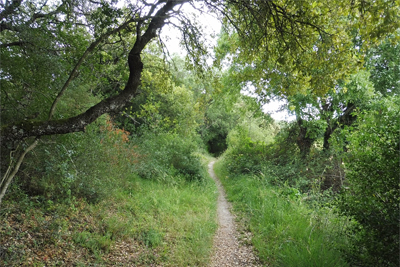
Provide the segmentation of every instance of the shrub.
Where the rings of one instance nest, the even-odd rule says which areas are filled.
[[[258,173],[262,171],[262,167],[265,159],[264,154],[265,144],[258,142],[253,142],[250,138],[246,138],[242,140],[241,145],[233,148],[230,148],[225,155],[225,157],[228,163],[228,169],[230,173],[238,174],[245,173]]]
[[[134,147],[127,142],[129,133],[115,127],[108,117],[104,116],[95,123],[87,127],[85,133],[74,133],[65,135],[43,138],[43,142],[26,160],[17,180],[25,192],[33,196],[42,196],[48,199],[63,201],[69,201],[73,198],[83,198],[91,202],[96,202],[105,197],[114,186],[116,182],[121,183],[124,179],[124,175],[131,170],[131,166],[138,158]]]
[[[400,191],[399,178],[400,168],[399,161],[400,119],[400,112],[399,97],[390,99],[379,101],[371,111],[359,114],[358,129],[353,131],[349,128],[346,133],[349,144],[344,158],[347,182],[338,204],[342,213],[354,218],[358,224],[353,230],[354,237],[352,250],[349,257],[356,265],[369,266],[399,266],[399,216]]]
[[[320,197],[326,198],[323,191],[327,190],[338,191],[342,185],[344,177],[344,173],[341,158],[333,151],[322,151],[322,140],[317,140],[311,148],[310,154],[305,158],[302,156],[296,143],[296,127],[297,123],[289,123],[282,125],[281,129],[276,135],[271,143],[270,138],[265,138],[266,142],[261,140],[255,141],[250,138],[246,128],[237,129],[229,134],[229,148],[224,155],[228,171],[233,174],[255,174],[267,177],[270,183],[274,185],[281,185],[285,184],[298,189],[302,192],[306,192],[310,193],[309,199],[320,199]]]
[[[138,151],[143,157],[135,166],[136,170],[141,177],[152,179],[168,179],[178,174],[182,175],[186,180],[201,180],[204,175],[204,169],[199,158],[194,154],[198,149],[198,145],[191,137],[183,137],[177,134],[171,133],[166,133],[154,134],[149,132],[139,137],[135,138],[135,142],[139,144]]]

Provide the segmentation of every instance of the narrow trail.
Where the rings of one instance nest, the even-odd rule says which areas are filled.
[[[258,261],[257,257],[254,255],[252,247],[247,245],[241,244],[238,239],[239,235],[236,229],[234,218],[230,211],[231,207],[230,203],[226,199],[225,192],[221,183],[215,174],[213,169],[214,161],[211,161],[208,166],[210,175],[215,181],[217,185],[219,193],[217,210],[218,222],[218,229],[214,238],[213,251],[213,255],[211,259],[210,267],[231,266],[262,266]]]

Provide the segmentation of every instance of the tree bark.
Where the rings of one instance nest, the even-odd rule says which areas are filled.
[[[328,125],[324,133],[323,148],[324,151],[328,151],[330,148],[329,140],[330,140],[332,134],[338,127],[342,128],[347,125],[348,126],[349,126],[356,121],[357,116],[353,115],[352,113],[355,109],[356,108],[355,104],[351,103],[347,103],[346,109],[340,117],[336,120],[335,120],[333,125],[330,125],[330,121],[327,121]]]
[[[63,134],[75,132],[83,131],[86,126],[91,123],[103,114],[120,110],[132,100],[137,94],[137,90],[140,84],[143,65],[141,58],[141,53],[145,47],[153,38],[157,36],[157,31],[163,27],[167,18],[169,17],[169,12],[173,11],[174,7],[190,0],[172,0],[167,2],[155,13],[142,36],[138,31],[136,41],[128,54],[129,77],[124,89],[120,94],[108,98],[98,103],[79,115],[65,119],[40,121],[24,121],[2,126],[0,130],[0,141],[2,145],[18,140],[34,136],[39,137],[45,135]]]
[[[330,147],[329,140],[331,136],[331,135],[333,132],[337,127],[333,127],[332,129],[332,127],[328,125],[328,126],[325,131],[324,134],[323,145],[323,149],[324,151],[328,151]]]
[[[138,94],[137,90],[140,84],[143,65],[141,58],[141,53],[145,47],[151,40],[157,36],[157,31],[163,27],[167,18],[168,18],[176,5],[180,5],[190,0],[160,0],[150,11],[147,18],[137,21],[138,25],[140,25],[151,16],[150,22],[149,22],[142,36],[140,28],[137,32],[136,40],[128,55],[129,77],[124,89],[118,95],[110,97],[98,103],[79,115],[65,119],[51,120],[57,103],[65,91],[73,77],[77,69],[83,61],[87,54],[91,52],[98,43],[108,36],[108,33],[103,36],[89,47],[81,59],[71,73],[69,78],[55,99],[49,113],[48,120],[44,121],[24,121],[2,126],[0,130],[0,142],[2,146],[7,146],[28,137],[35,137],[35,141],[21,154],[16,162],[10,162],[8,169],[1,181],[0,186],[0,204],[10,183],[18,171],[26,154],[36,146],[40,137],[44,135],[64,134],[69,133],[83,131],[87,125],[91,123],[103,114],[118,111],[126,105]],[[116,29],[110,32],[110,34],[118,30],[127,26],[129,22],[126,22]],[[163,6],[152,16],[157,4],[163,4]],[[13,1],[18,4],[22,1]],[[3,29],[3,22],[0,27]]]
[[[14,168],[12,162],[10,162],[10,165],[4,176],[1,181],[0,186],[0,205],[1,207],[2,200],[5,195],[7,189],[17,172],[18,172],[21,165],[26,154],[32,150],[37,146],[39,139],[35,139],[32,143],[32,144],[28,146],[18,158],[16,162]]]

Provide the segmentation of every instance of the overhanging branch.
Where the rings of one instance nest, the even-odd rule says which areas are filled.
[[[90,45],[82,56],[77,63],[74,68],[71,72],[68,79],[67,80],[64,84],[62,88],[55,99],[50,109],[48,119],[51,120],[53,115],[54,115],[55,109],[57,104],[65,92],[70,83],[74,78],[76,74],[77,71],[86,58],[100,43],[106,39],[111,35],[116,33],[127,27],[130,23],[134,21],[134,19],[130,19],[115,29],[108,32],[102,35],[94,42]]]
[[[7,6],[5,6],[5,8],[0,14],[0,20],[2,20],[7,17],[7,16],[12,14],[16,12],[16,10],[21,4],[23,0],[13,0],[11,4]]]
[[[172,0],[165,3],[156,13],[151,20],[146,30],[141,38],[137,38],[128,56],[129,72],[129,77],[124,89],[118,95],[110,97],[100,102],[77,116],[65,119],[41,121],[24,121],[3,126],[0,130],[0,141],[2,144],[13,141],[22,139],[33,136],[39,137],[45,135],[64,134],[74,132],[83,131],[86,126],[91,123],[103,114],[118,111],[131,101],[137,94],[137,90],[140,84],[141,75],[143,68],[143,64],[141,60],[141,53],[147,44],[157,35],[157,31],[165,25],[165,21],[168,17],[175,6],[182,4],[190,0]]]

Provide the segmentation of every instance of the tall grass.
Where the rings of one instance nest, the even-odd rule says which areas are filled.
[[[303,197],[298,190],[287,186],[273,186],[268,183],[268,177],[252,175],[244,175],[232,176],[227,172],[223,157],[215,165],[215,170],[226,190],[228,198],[233,204],[235,210],[239,212],[240,216],[244,217],[248,228],[253,234],[252,242],[261,260],[269,266],[329,266],[348,266],[339,249],[345,247],[347,242],[344,232],[348,221],[338,218],[329,208],[312,209],[303,201]]]
[[[0,209],[0,266],[93,266],[148,266],[152,265],[173,266],[207,266],[212,247],[213,236],[217,227],[216,220],[216,210],[217,192],[215,184],[207,174],[206,157],[193,153],[197,148],[192,141],[173,135],[152,136],[144,143],[132,142],[128,132],[118,129],[108,119],[88,127],[86,133],[79,133],[58,137],[57,141],[41,147],[28,160],[21,175],[12,186]],[[147,170],[152,175],[144,175],[137,170],[140,163],[141,170]],[[191,149],[187,149],[184,142],[191,142]],[[140,154],[144,147],[148,148],[145,154]],[[153,156],[162,152],[169,154]]]
[[[161,255],[156,259],[151,263],[162,263],[169,266],[206,266],[210,255],[213,235],[216,229],[216,224],[215,220],[216,200],[215,186],[209,178],[202,182],[189,182],[182,178],[173,185],[162,182],[135,177],[131,177],[125,188],[121,188],[110,201],[104,202],[96,208],[100,211],[108,211],[103,214],[110,236],[115,235],[126,238],[134,238],[147,247],[152,248]]]
[[[85,202],[81,199],[76,199],[68,203],[38,202],[38,198],[20,194],[18,200],[7,199],[0,214],[0,247],[2,254],[0,266],[11,266],[22,265],[27,266],[62,265],[66,264],[86,266],[93,264],[97,266],[113,266],[119,264],[137,266],[159,265],[168,266],[207,266],[211,251],[213,238],[216,228],[216,188],[211,178],[205,177],[203,182],[189,182],[183,177],[178,177],[175,184],[141,178],[134,174],[126,175],[123,187],[118,186],[103,200],[95,204]],[[134,244],[131,253],[136,256],[126,258],[127,248],[118,244]],[[61,252],[71,256],[65,259]]]

